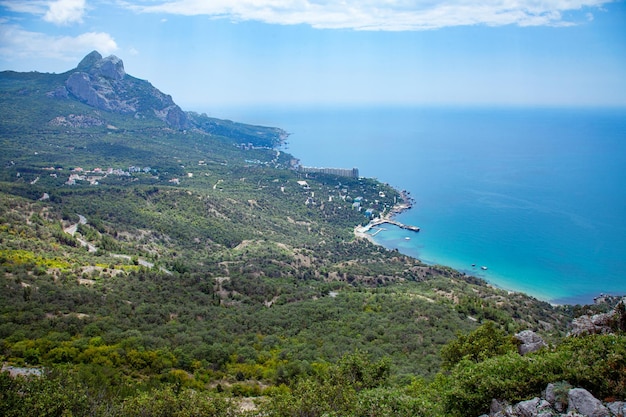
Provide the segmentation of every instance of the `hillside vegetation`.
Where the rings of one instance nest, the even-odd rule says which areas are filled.
[[[354,237],[354,227],[369,222],[365,209],[386,214],[404,195],[373,179],[299,173],[296,158],[275,148],[286,136],[281,129],[245,125],[188,112],[184,126],[175,126],[147,111],[157,94],[137,78],[123,90],[137,93],[142,112],[121,112],[96,108],[64,90],[67,80],[77,69],[64,74],[0,73],[0,139],[3,151],[0,164],[0,359],[8,366],[43,369],[43,376],[26,378],[0,374],[0,415],[151,415],[267,415],[272,416],[477,415],[488,409],[491,398],[522,399],[554,381],[567,380],[593,390],[595,395],[625,397],[625,336],[601,336],[564,340],[568,324],[581,307],[555,307],[522,294],[504,291],[445,267],[429,265]],[[492,353],[472,359],[461,349],[453,356],[450,342],[479,328],[498,344]],[[509,336],[526,328],[539,332],[552,346],[532,356],[519,357]]]

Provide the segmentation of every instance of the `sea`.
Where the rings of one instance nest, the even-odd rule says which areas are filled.
[[[599,294],[626,295],[626,109],[588,108],[468,107],[432,107],[345,106],[341,107],[238,108],[220,116],[243,122],[280,127],[291,134],[282,150],[291,154],[306,166],[344,168],[358,168],[361,176],[373,177],[398,189],[408,191],[415,203],[412,208],[396,217],[397,221],[422,228],[419,234],[387,225],[374,238],[376,243],[431,264],[445,265],[481,278],[500,288],[524,293],[555,304],[591,303]]]

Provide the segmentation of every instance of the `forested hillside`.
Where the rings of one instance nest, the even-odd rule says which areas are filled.
[[[188,113],[184,126],[174,126],[150,105],[158,95],[146,83],[118,72],[120,79],[99,81],[124,89],[124,96],[105,97],[127,109],[134,93],[142,107],[135,111],[98,108],[73,94],[67,80],[93,63],[87,62],[66,74],[0,73],[0,136],[3,152],[0,162],[0,358],[6,367],[31,368],[43,375],[27,378],[0,376],[0,415],[8,415],[349,415],[476,415],[488,408],[492,393],[511,400],[533,394],[547,383],[568,379],[606,396],[624,396],[625,337],[607,336],[563,341],[571,318],[587,309],[570,306],[555,307],[522,294],[510,293],[445,267],[431,266],[355,237],[354,227],[368,222],[367,208],[379,217],[404,198],[397,190],[372,179],[298,173],[296,158],[275,148],[286,136],[281,129],[250,126]],[[441,349],[465,333],[485,328],[499,349],[476,358],[441,356]],[[525,329],[535,330],[552,345],[530,360],[517,354],[510,336]],[[477,373],[487,382],[473,393]],[[580,368],[593,359],[594,367]]]

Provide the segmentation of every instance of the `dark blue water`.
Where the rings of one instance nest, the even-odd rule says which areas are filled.
[[[498,286],[554,302],[589,302],[600,293],[626,294],[626,109],[536,109],[364,108],[246,110],[231,116],[237,120],[282,127],[291,133],[287,151],[300,159],[304,165],[347,168],[358,167],[362,176],[375,177],[400,189],[409,190],[416,203],[414,208],[397,217],[400,222],[421,226],[419,235],[389,226],[375,237],[377,242],[430,263],[447,265],[479,276]]]

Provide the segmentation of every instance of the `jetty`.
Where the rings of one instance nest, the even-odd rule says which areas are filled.
[[[358,236],[367,237],[364,235],[374,227],[379,226],[383,224],[390,224],[406,230],[409,230],[415,232],[419,232],[420,228],[416,226],[408,225],[399,222],[395,220],[388,218],[384,217],[374,219],[364,226],[358,226],[355,228],[355,232]],[[379,229],[374,233],[370,236],[374,236],[384,229]]]
[[[420,228],[416,226],[408,225],[399,222],[392,219],[386,218],[377,218],[379,219],[375,219],[370,222],[370,228],[373,227],[378,226],[382,224],[390,224],[398,227],[404,229],[416,232],[420,232]]]

